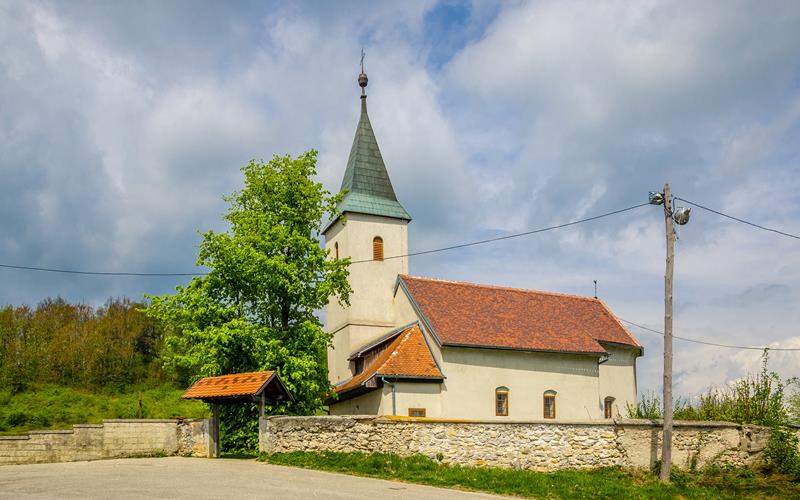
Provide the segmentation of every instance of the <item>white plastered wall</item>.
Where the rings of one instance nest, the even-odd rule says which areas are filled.
[[[408,416],[410,408],[425,408],[427,418],[439,418],[443,416],[442,407],[441,386],[440,382],[413,382],[398,380],[395,384],[395,415]],[[365,394],[330,405],[330,413],[334,415],[393,415],[392,388],[392,383],[384,383],[383,387],[375,389]]]
[[[397,325],[393,304],[393,293],[397,275],[408,273],[408,257],[373,261],[373,237],[380,236],[383,241],[384,258],[408,254],[407,221],[384,217],[361,214],[347,213],[346,217],[341,218],[325,233],[326,247],[334,257],[337,242],[340,258],[350,257],[352,261],[368,261],[351,264],[349,280],[352,290],[349,307],[342,307],[335,298],[329,302],[326,313],[326,331],[334,333],[333,348],[328,351],[329,380],[334,384],[352,376],[347,358],[356,349],[386,333],[390,329]]]
[[[330,414],[335,415],[385,415],[383,391],[379,388],[354,398],[341,401],[334,403],[329,406]],[[388,411],[391,413],[391,406]]]
[[[548,390],[556,390],[556,420],[582,420],[603,418],[599,406],[598,365],[596,356],[452,347],[443,347],[444,370],[447,377],[442,393],[443,416],[449,418],[488,419],[543,419],[543,393]],[[509,387],[509,411],[506,417],[495,415],[495,390],[499,387]]]
[[[627,406],[636,404],[637,387],[636,378],[636,361],[638,354],[638,349],[623,346],[603,345],[609,355],[608,360],[599,366],[600,397],[601,406],[606,397],[610,396],[614,398],[612,409],[612,418],[620,417],[627,418]]]

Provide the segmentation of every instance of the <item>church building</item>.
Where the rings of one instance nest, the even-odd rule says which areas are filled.
[[[341,187],[346,193],[339,207],[339,215],[324,226],[325,244],[332,258],[349,258],[360,263],[350,266],[351,306],[343,307],[334,297],[327,306],[326,330],[333,334],[333,345],[328,352],[329,379],[336,389],[329,402],[330,414],[396,415],[434,418],[520,420],[592,420],[625,416],[626,405],[637,403],[636,359],[644,353],[641,345],[601,300],[591,297],[410,276],[408,266],[408,225],[412,218],[397,199],[367,113],[366,76],[362,71],[358,79],[361,90],[361,112]]]

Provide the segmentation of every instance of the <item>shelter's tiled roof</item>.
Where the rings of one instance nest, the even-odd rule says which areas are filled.
[[[395,377],[429,379],[444,379],[443,375],[436,363],[420,329],[418,324],[414,324],[401,333],[360,373],[334,388],[336,393],[341,394],[359,387],[374,377]]]
[[[616,343],[639,347],[639,343],[622,325],[600,299],[572,295],[406,276],[400,278],[443,345],[457,345],[529,350],[599,354],[606,353],[599,341]]]
[[[273,375],[274,371],[262,371],[258,372],[250,372],[203,378],[197,381],[183,394],[182,398],[191,399],[218,398],[223,398],[241,396],[252,396],[256,394]]]

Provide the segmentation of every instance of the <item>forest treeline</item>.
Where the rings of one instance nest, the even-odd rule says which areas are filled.
[[[43,300],[34,308],[27,305],[0,307],[0,387],[13,392],[21,392],[32,386],[51,383],[84,388],[110,387],[124,389],[128,387],[163,383],[166,379],[158,357],[164,330],[141,310],[142,304],[126,299],[110,299],[100,307],[69,303],[61,298]]]

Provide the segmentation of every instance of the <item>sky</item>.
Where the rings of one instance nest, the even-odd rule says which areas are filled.
[[[319,180],[333,192],[339,188],[359,112],[357,78],[361,47],[366,51],[370,117],[398,197],[411,216],[410,250],[417,251],[553,225],[641,203],[667,181],[676,195],[761,224],[800,234],[800,3],[775,1],[766,10],[761,2],[555,2],[160,2],[53,2],[0,0],[0,263],[98,271],[193,272],[200,232],[223,229],[224,196],[242,186],[239,168],[250,159],[319,150]],[[411,274],[588,295],[598,279],[598,294],[619,317],[657,329],[663,329],[664,222],[662,208],[648,206],[620,215],[543,234],[410,259]],[[675,274],[675,335],[713,342],[800,348],[800,242],[694,209],[690,223],[678,229]],[[186,278],[87,277],[0,269],[0,304],[34,304],[51,295],[97,305],[112,297],[168,293]],[[760,353],[675,341],[675,393],[690,396],[758,369]],[[639,392],[660,391],[662,338],[631,326],[645,350],[638,366]],[[785,376],[800,376],[800,352],[771,352],[769,365]]]

